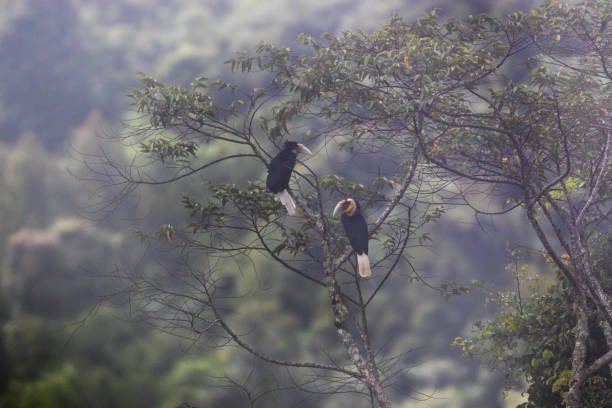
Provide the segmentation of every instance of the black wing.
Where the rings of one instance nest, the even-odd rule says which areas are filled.
[[[295,157],[283,157],[282,152],[272,159],[268,168],[268,175],[266,181],[266,187],[273,193],[277,193],[287,189],[293,168],[295,165]]]
[[[360,213],[353,216],[349,216],[344,213],[341,218],[346,234],[353,249],[359,254],[363,253],[368,254],[368,233],[367,224],[364,218]]]
[[[270,163],[268,167],[268,173],[266,181],[266,188],[274,193],[276,193],[283,190],[275,191],[277,186],[280,174],[280,165],[278,157],[275,157]]]

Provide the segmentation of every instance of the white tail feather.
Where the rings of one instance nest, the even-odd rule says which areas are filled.
[[[360,255],[357,255],[357,259],[359,275],[362,277],[367,277],[371,276],[371,271],[370,266],[369,259],[367,254],[364,253]]]
[[[285,207],[286,208],[289,215],[295,215],[296,210],[296,206],[295,203],[292,198],[289,194],[287,190],[284,190],[277,194],[281,202]]]

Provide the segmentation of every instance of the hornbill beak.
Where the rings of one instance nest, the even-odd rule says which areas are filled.
[[[312,153],[305,145],[301,144],[297,144],[297,148],[298,152],[310,155],[312,155]]]
[[[336,205],[334,209],[332,217],[335,217],[336,215],[343,206],[345,204],[346,200],[340,200]]]

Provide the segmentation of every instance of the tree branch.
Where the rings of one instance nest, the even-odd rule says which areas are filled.
[[[593,202],[600,189],[601,183],[608,166],[609,157],[612,134],[611,132],[608,132],[604,149],[603,155],[600,166],[601,167],[595,183],[588,198],[586,202],[580,211],[575,221],[576,226],[580,226],[582,223],[585,216],[587,210]]]

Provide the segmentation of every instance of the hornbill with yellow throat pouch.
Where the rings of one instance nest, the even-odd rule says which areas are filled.
[[[339,210],[343,211],[341,218],[346,234],[353,249],[357,255],[358,270],[361,277],[367,277],[371,276],[371,272],[368,254],[368,238],[369,240],[367,225],[365,219],[361,213],[359,204],[354,198],[348,198],[338,202],[334,209],[333,216],[335,217]]]
[[[268,173],[266,181],[266,185],[267,189],[278,196],[281,202],[285,207],[290,216],[295,214],[296,206],[288,191],[289,187],[289,181],[296,162],[297,153],[303,153],[311,155],[312,153],[307,147],[294,141],[286,141],[283,148],[271,161],[268,167]]]

